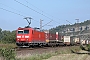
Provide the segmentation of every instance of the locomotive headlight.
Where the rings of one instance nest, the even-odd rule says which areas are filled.
[[[28,41],[28,39],[25,40]]]
[[[25,38],[29,38],[29,36],[25,36]]]
[[[17,38],[21,38],[21,36],[17,36]]]
[[[19,39],[16,40],[19,41]]]
[[[18,39],[17,39],[18,41],[20,40]]]

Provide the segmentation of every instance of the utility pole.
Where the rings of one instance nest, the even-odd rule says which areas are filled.
[[[42,27],[46,26],[50,26],[51,25],[47,25],[53,21],[53,20],[50,21],[42,26],[42,21],[44,21],[40,19],[40,30],[42,30]]]
[[[44,21],[40,19],[40,30],[42,30],[42,21]]]
[[[77,27],[77,31],[79,31],[79,27],[78,22],[79,24],[79,19],[74,19],[77,20],[76,27]]]

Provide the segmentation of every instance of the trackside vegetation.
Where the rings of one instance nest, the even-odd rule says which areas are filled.
[[[62,49],[54,51],[52,51],[48,53],[38,54],[30,56],[24,57],[24,59],[22,55],[22,58],[18,58],[16,57],[16,53],[15,49],[12,48],[15,46],[10,46],[10,45],[6,47],[1,47],[0,50],[0,58],[1,56],[3,60],[41,60],[50,58],[50,57],[59,55],[64,54],[69,54],[76,53],[83,49],[84,47],[84,49],[88,49],[88,51],[90,51],[88,46],[90,46],[90,45],[86,45],[85,47],[81,46],[73,46],[66,49]]]
[[[6,47],[8,48],[0,48],[0,53],[3,60],[16,60],[15,56],[16,56],[15,50],[10,47]]]
[[[90,44],[87,45],[87,50],[90,51]]]
[[[4,30],[2,31],[1,27],[0,29],[0,43],[6,44],[7,43],[15,43],[16,31],[14,30],[15,31],[10,31]]]
[[[84,46],[81,45],[80,48],[83,50],[89,51],[90,53],[90,44],[88,44]]]
[[[12,49],[16,47],[15,43],[16,31],[15,30],[13,31],[2,30],[0,27],[0,58],[2,58],[2,60],[16,60],[15,56],[16,58],[16,54],[15,51],[16,50]]]
[[[53,51],[48,53],[38,54],[31,56],[30,56],[23,58],[19,58],[19,60],[40,60],[47,59],[53,56],[56,56],[62,54],[72,54],[72,53],[71,49],[72,50],[75,52],[77,52],[81,50],[79,46],[74,46],[66,49],[62,49],[55,51]]]

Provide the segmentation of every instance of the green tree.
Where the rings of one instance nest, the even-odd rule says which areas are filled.
[[[2,31],[2,37],[3,35],[2,41],[5,43],[15,43],[16,31],[11,31],[13,32],[8,31],[4,30],[6,31]]]
[[[2,37],[2,29],[0,27],[0,41]]]

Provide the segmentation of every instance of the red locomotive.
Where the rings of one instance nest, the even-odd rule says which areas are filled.
[[[28,46],[33,45],[44,44],[46,42],[45,39],[45,33],[43,32],[38,31],[32,28],[18,28],[17,33],[16,44],[19,46]]]

